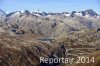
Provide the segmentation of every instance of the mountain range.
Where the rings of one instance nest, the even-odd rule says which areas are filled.
[[[78,11],[74,11],[71,13],[67,12],[57,13],[52,13],[42,12],[38,10],[31,12],[27,10],[23,11],[17,11],[9,13],[4,12],[6,11],[0,10],[0,66],[100,66],[100,15],[91,9],[87,9],[89,10],[82,11],[76,12]],[[49,58],[75,58],[73,63],[72,64],[66,63],[40,63],[40,57]],[[83,57],[82,61],[83,60],[84,61],[84,57],[91,58],[92,56],[95,57],[95,63],[89,62],[91,63],[82,63],[76,64],[77,57],[80,57],[78,56]],[[91,62],[93,60],[92,58]]]
[[[39,34],[45,35],[47,37],[52,37],[50,36],[54,37],[58,36],[62,34],[62,32],[65,33],[73,31],[80,31],[84,29],[89,29],[93,28],[96,29],[100,28],[100,15],[96,13],[96,12],[91,9],[87,9],[89,10],[82,11],[76,12],[78,11],[74,11],[71,13],[66,12],[58,13],[52,13],[42,12],[38,10],[31,12],[27,10],[23,11],[24,12],[19,11],[8,13],[8,14],[2,10],[0,10],[0,23],[1,27],[0,27],[2,31],[7,31],[8,29],[8,33],[11,32],[9,33],[16,34],[22,34],[30,32],[30,33]]]

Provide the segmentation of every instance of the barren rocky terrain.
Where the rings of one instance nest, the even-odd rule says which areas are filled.
[[[32,13],[27,10],[23,12],[18,11],[7,14],[4,11],[0,10],[0,66],[99,66],[100,64],[100,15],[98,14],[94,11],[90,9],[89,10],[83,11],[78,12],[74,11],[71,13],[66,12],[60,13],[51,13],[41,12],[43,13],[37,12],[32,12]],[[72,57],[75,58],[79,56],[86,56],[90,57],[94,56],[95,58],[95,63],[88,63],[74,64],[76,63],[71,64],[55,63],[49,64],[44,63],[40,63],[40,61],[39,57],[52,58],[64,58],[68,57],[68,58]]]

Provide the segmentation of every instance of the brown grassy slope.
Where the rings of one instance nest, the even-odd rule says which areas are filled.
[[[93,53],[89,56],[90,58],[93,57],[95,58],[95,63],[86,63],[74,64],[70,66],[100,66],[100,51],[97,51]]]
[[[0,66],[38,66],[40,64],[39,61],[39,57],[54,57],[53,55],[55,54],[55,56],[60,57],[66,57],[66,53],[65,53],[67,49],[74,48],[68,52],[71,53],[72,53],[72,54],[80,56],[78,53],[84,53],[84,55],[89,55],[86,53],[90,53],[96,51],[94,50],[89,50],[88,48],[95,48],[94,45],[93,46],[90,44],[95,44],[96,41],[97,43],[97,39],[99,42],[100,39],[98,39],[100,37],[98,37],[100,33],[92,33],[90,32],[89,34],[83,33],[85,34],[81,33],[83,34],[80,33],[80,37],[79,34],[71,34],[69,35],[74,35],[72,36],[72,37],[70,37],[66,36],[65,34],[63,39],[62,37],[60,41],[60,39],[55,41],[50,44],[49,44],[35,40],[41,37],[44,37],[40,35],[35,35],[31,34],[27,35],[11,36],[9,34],[5,33],[0,33]],[[79,49],[77,50],[76,48],[86,48],[88,49],[83,50],[85,49]],[[88,39],[87,40],[89,39],[89,41],[85,42],[84,39]],[[78,35],[80,40],[81,39],[83,41],[78,40],[77,37]],[[89,42],[95,39],[95,41],[93,41],[93,43]],[[87,37],[83,37],[86,36],[90,36],[89,38]],[[75,39],[72,38],[75,36]],[[91,38],[94,37],[94,39]],[[98,56],[99,58],[99,55]]]
[[[59,57],[64,57],[65,55],[64,56],[65,50],[66,49],[61,47],[64,47],[63,44],[57,45],[53,45],[52,43],[52,45],[42,42],[35,40],[39,37],[42,37],[38,35],[31,35],[15,36],[11,36],[5,33],[2,34],[0,34],[0,66],[38,66],[40,64],[39,59],[39,57],[45,57],[50,58],[48,57],[53,57],[54,53],[55,54]]]
[[[37,66],[39,63],[39,58],[40,56],[47,57],[49,56],[49,54],[53,47],[52,47],[47,44],[42,42],[32,41],[32,37],[33,37],[34,40],[34,37],[36,38],[36,36],[28,36],[24,37],[26,36],[22,37],[24,36],[10,36],[6,34],[1,34],[0,37],[0,66]],[[26,37],[30,37],[28,38]],[[30,40],[28,39],[30,38]]]

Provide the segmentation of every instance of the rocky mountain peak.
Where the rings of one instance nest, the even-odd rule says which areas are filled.
[[[0,9],[0,15],[2,16],[6,15],[5,11],[4,11]]]
[[[23,13],[26,15],[27,15],[31,14],[29,10],[25,10]]]
[[[17,12],[12,12],[7,14],[6,17],[8,17],[12,15],[20,15],[22,13],[19,11],[15,11]]]
[[[37,10],[36,10],[33,12],[31,13],[37,16],[47,16],[49,14],[43,11]]]
[[[72,17],[76,16],[87,17],[97,17],[98,15],[94,10],[90,9],[83,11],[76,12],[78,11],[72,11],[71,16]]]
[[[76,11],[72,11],[71,16],[72,17],[74,17],[75,13],[78,13]]]
[[[97,16],[98,14],[94,11],[91,9],[89,9],[85,11],[81,11],[83,16],[89,15],[92,16]]]

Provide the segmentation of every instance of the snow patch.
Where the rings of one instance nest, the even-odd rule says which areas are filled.
[[[66,16],[70,16],[70,14],[63,14]]]
[[[75,13],[75,15],[80,16],[82,16],[82,13]]]

